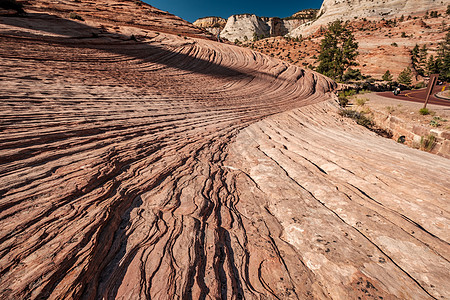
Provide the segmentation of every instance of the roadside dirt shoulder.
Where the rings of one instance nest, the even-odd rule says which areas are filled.
[[[450,158],[450,108],[437,105],[428,105],[429,114],[425,115],[420,114],[419,110],[423,107],[423,103],[418,103],[399,100],[383,97],[374,93],[358,95],[353,97],[350,108],[363,112],[371,117],[377,126],[391,132],[393,139],[399,141],[404,140],[404,144],[411,147],[429,151],[429,152]]]

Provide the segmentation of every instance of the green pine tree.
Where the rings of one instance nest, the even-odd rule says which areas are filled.
[[[336,80],[342,81],[344,73],[349,67],[358,65],[355,61],[358,54],[358,44],[355,40],[351,31],[346,28],[346,24],[339,20],[330,24],[321,43],[320,50],[320,54],[318,58],[319,66],[317,67],[317,71]]]
[[[408,67],[407,67],[400,73],[397,79],[398,82],[407,86],[411,85],[412,81],[412,72],[410,68]]]
[[[438,73],[437,65],[436,64],[436,60],[435,60],[433,55],[431,55],[428,60],[427,62],[426,69],[426,73],[429,77],[432,74]]]
[[[411,55],[412,67],[417,71],[418,68],[419,54],[420,49],[418,45],[416,44],[412,51],[411,50]]]
[[[450,30],[446,35],[445,40],[440,43],[438,49],[438,56],[435,63],[436,64],[436,68],[439,74],[439,78],[442,80],[446,81],[450,81]]]
[[[388,69],[382,77],[382,80],[385,81],[391,82],[393,79],[393,77],[389,70]]]
[[[425,44],[420,48],[418,58],[418,68],[416,68],[417,73],[422,76],[426,75],[425,74],[425,71],[427,66],[427,62],[428,50]]]
[[[435,72],[433,72],[439,74],[439,77],[440,79],[445,81],[449,81],[449,79],[445,79],[445,75],[444,77],[442,70],[443,70],[443,63],[441,59],[442,58],[437,57],[435,60],[434,64]]]

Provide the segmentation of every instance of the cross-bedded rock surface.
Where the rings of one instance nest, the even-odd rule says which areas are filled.
[[[59,11],[40,8],[24,18],[0,17],[0,299],[172,299],[176,298],[339,299],[448,298],[448,179],[450,171],[449,160],[413,150],[375,136],[340,119],[330,101],[323,103],[334,84],[322,76],[245,49],[201,39],[172,35],[179,32],[168,20],[163,33],[150,26],[119,23],[116,34],[106,29],[98,17],[83,16],[85,23],[64,19]],[[124,34],[136,33],[137,41]]]
[[[259,281],[254,278],[255,286],[262,282],[280,298],[306,299],[312,291],[314,298],[349,299],[445,299],[449,297],[449,239],[448,212],[450,163],[447,159],[409,148],[356,127],[337,114],[336,104],[330,101],[296,109],[267,118],[244,129],[231,147],[226,166],[233,171],[236,189],[241,192],[236,207],[248,236],[260,235],[271,245],[273,258],[259,260]],[[250,260],[260,252],[269,250],[254,242],[247,243],[255,245],[249,253]]]
[[[29,1],[22,1],[26,3],[25,8],[30,11],[49,13],[67,18],[81,18],[89,24],[101,25],[101,29],[109,29],[110,31],[123,32],[127,29],[130,30],[142,29],[146,30],[150,29],[175,34],[182,34],[186,36],[193,36],[207,38],[211,38],[211,35],[186,21],[174,15],[156,8],[139,0],[98,0],[94,1],[84,0],[62,0],[58,1],[46,0],[27,0]]]

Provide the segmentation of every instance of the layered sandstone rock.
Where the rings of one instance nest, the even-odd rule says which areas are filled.
[[[45,14],[49,13],[61,17],[80,21],[92,26],[97,26],[110,31],[124,33],[122,29],[127,29],[132,35],[133,31],[129,28],[156,30],[160,32],[164,32],[212,39],[211,35],[186,21],[172,14],[158,9],[138,0],[104,0],[94,1],[78,0],[74,1],[66,0],[60,1],[38,0],[24,1],[25,6],[25,10],[33,12],[41,12]]]
[[[267,37],[271,35],[270,34],[271,28],[267,22],[261,18],[255,15],[247,14],[240,15],[234,15],[229,17],[226,24],[224,28],[220,34],[221,37],[234,42],[235,40],[242,41],[252,40],[255,38]]]
[[[84,15],[85,21],[64,18],[64,4],[80,13],[93,2],[79,1],[42,2],[35,12],[29,5],[27,18],[0,17],[0,236],[0,294],[2,299],[273,299],[412,299],[449,298],[449,231],[448,194],[449,160],[414,150],[379,137],[338,116],[336,105],[330,98],[335,84],[321,75],[250,50],[204,39],[182,36],[180,32],[195,35],[196,29],[157,12],[147,25],[105,19],[112,6],[97,7],[97,15]],[[117,16],[133,1],[103,2],[115,6]]]
[[[237,40],[242,42],[243,41],[258,39],[273,36],[282,36],[287,34],[302,24],[306,22],[304,19],[295,19],[295,18],[286,20],[278,18],[273,18],[259,17],[255,15],[245,14],[241,15],[234,15],[229,18],[224,28],[220,34],[220,36],[229,40],[229,41],[233,41]]]
[[[402,15],[409,15],[424,12],[435,9],[439,9],[446,5],[443,1],[417,0],[349,0],[324,0],[318,14],[321,22],[329,22],[336,19],[350,20],[355,17],[360,18],[369,17],[384,18],[390,18]]]
[[[316,10],[309,10],[301,11],[288,18],[283,19],[276,17],[259,17],[255,15],[249,14],[233,15],[226,20],[216,17],[207,17],[196,20],[193,24],[199,27],[204,28],[215,35],[220,34],[221,37],[233,42],[237,40],[241,42],[251,40],[260,39],[266,37],[283,36],[291,32],[302,24],[315,17]]]
[[[227,21],[225,19],[218,17],[206,17],[197,20],[192,24],[198,27],[203,28],[209,32],[216,36],[222,31],[225,26]]]
[[[235,271],[247,252],[229,245],[229,234],[224,224],[232,196],[223,162],[227,155],[227,148],[236,133],[247,125],[277,112],[322,100],[335,84],[327,79],[283,62],[242,48],[178,35],[193,29],[159,14],[155,18],[166,26],[164,32],[133,24],[100,18],[114,11],[109,6],[95,16],[83,15],[84,21],[64,18],[63,5],[75,10],[73,1],[59,1],[54,9],[44,10],[50,4],[43,2],[34,10],[29,5],[27,18],[0,17],[0,99],[0,262],[0,294],[2,299],[44,299],[115,298],[128,297],[132,299],[188,297],[199,298],[244,295],[242,277]],[[270,290],[262,290],[257,292],[270,298]],[[251,269],[258,268],[258,261],[251,261]],[[130,40],[131,31],[138,38]],[[111,23],[118,25],[108,30]],[[81,14],[82,5],[76,11]]]
[[[318,14],[318,19],[312,22],[306,23],[290,33],[291,35],[295,37],[308,35],[315,32],[318,28],[336,20],[349,20],[367,18],[378,20],[384,18],[388,19],[396,17],[420,14],[432,10],[442,10],[448,4],[443,1],[431,0],[324,0]]]
[[[316,18],[318,11],[317,9],[305,9],[300,11],[299,11],[291,16],[291,17],[287,19],[298,19],[311,20],[315,18]]]
[[[220,17],[206,17],[196,20],[193,24],[193,25],[204,28],[213,27],[225,26],[226,22],[226,20]]]
[[[287,34],[299,26],[305,23],[305,19],[294,18],[290,19],[270,18],[263,18],[264,21],[269,25],[270,29],[270,36],[283,36]]]
[[[255,289],[270,289],[281,299],[444,299],[449,297],[448,273],[450,253],[449,244],[449,215],[445,208],[449,199],[448,179],[450,175],[450,160],[413,149],[376,135],[339,117],[336,103],[329,101],[271,116],[242,130],[231,147],[226,164],[234,176],[236,188],[240,193],[238,203],[234,204],[248,236],[265,236],[275,252],[282,254],[261,263],[259,270],[272,270],[257,277],[250,272],[250,282]],[[264,251],[261,244],[254,244],[250,237],[247,244],[251,246],[249,261]],[[231,244],[238,244],[239,236],[231,239]]]

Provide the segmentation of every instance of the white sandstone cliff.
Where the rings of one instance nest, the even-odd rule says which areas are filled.
[[[224,28],[220,34],[221,37],[233,42],[236,40],[241,41],[252,40],[255,38],[259,39],[261,38],[273,36],[282,36],[288,34],[308,20],[297,18],[287,19],[283,19],[276,17],[271,18],[263,17],[259,17],[255,15],[247,14],[243,14],[241,15],[234,15],[229,18]]]
[[[297,12],[291,17],[282,19],[277,17],[261,17],[251,14],[247,14],[233,15],[226,20],[219,17],[208,17],[199,19],[193,23],[195,26],[203,28],[217,36],[220,31],[220,37],[233,42],[237,40],[241,42],[248,40],[260,39],[265,37],[278,36],[283,36],[290,33],[302,24],[315,17],[318,10],[314,9],[308,9]]]
[[[325,26],[329,23],[339,19],[344,20],[352,20],[358,18],[380,19],[385,18],[387,19],[401,16],[402,15],[406,16],[436,9],[441,9],[445,7],[449,4],[448,0],[362,0],[324,0],[324,1],[319,11],[317,20],[305,24],[300,26],[291,32],[290,36],[297,37],[301,35],[305,36],[315,32],[321,26]]]
[[[262,37],[266,37],[270,36],[270,26],[261,18],[255,15],[245,14],[240,15],[234,15],[229,17],[226,24],[224,28],[220,34],[221,38],[224,38],[230,41],[234,41],[237,40],[241,41],[252,40],[255,36],[259,38]]]
[[[201,18],[196,21],[192,24],[198,27],[202,28],[215,35],[219,34],[223,29],[225,26],[227,22],[228,21],[220,17],[204,17],[206,18]]]

